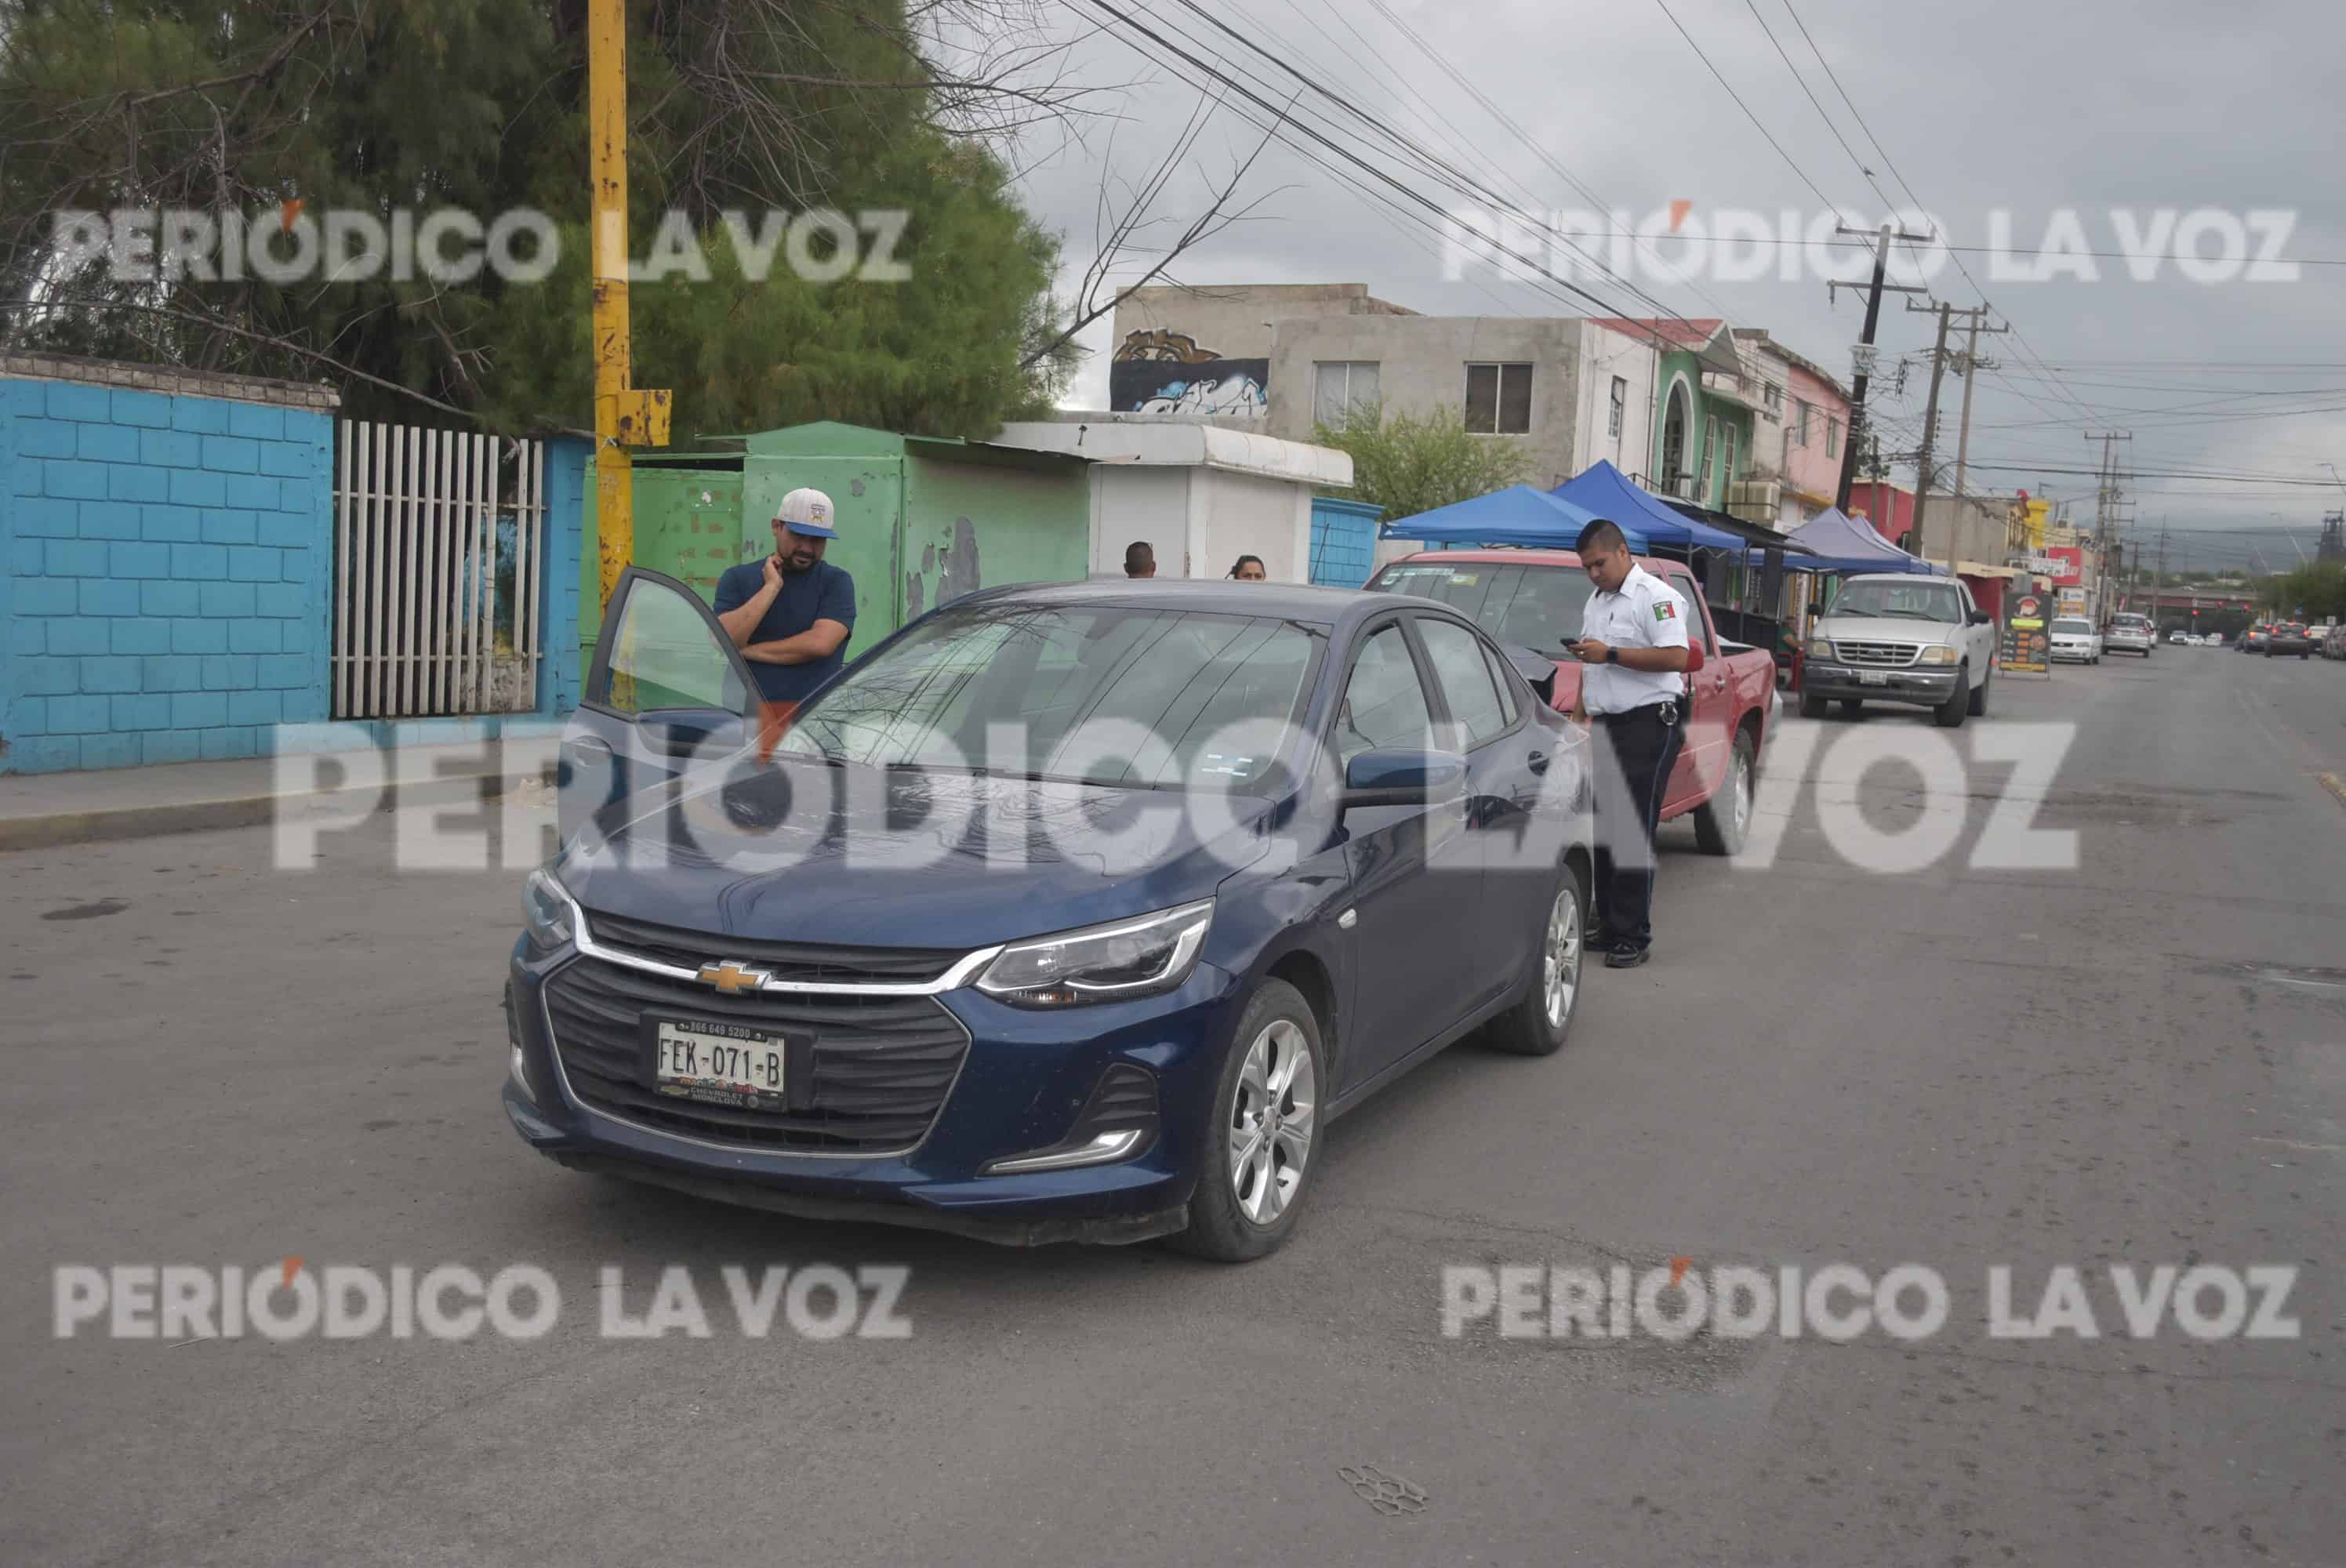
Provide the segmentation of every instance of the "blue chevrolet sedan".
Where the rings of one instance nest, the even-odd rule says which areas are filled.
[[[1579,997],[1590,875],[1588,743],[1474,625],[1430,600],[1259,584],[1093,582],[984,590],[935,609],[875,647],[810,698],[764,758],[750,675],[705,604],[674,580],[636,568],[618,584],[563,757],[564,852],[529,879],[506,993],[512,1063],[503,1103],[524,1140],[562,1164],[799,1216],[890,1221],[1025,1244],[1169,1237],[1195,1254],[1232,1262],[1268,1254],[1293,1231],[1317,1177],[1331,1122],[1470,1032],[1504,1052],[1545,1056],[1566,1042]]]

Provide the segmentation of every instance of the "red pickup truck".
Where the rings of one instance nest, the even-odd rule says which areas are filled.
[[[1693,812],[1698,841],[1707,853],[1733,854],[1740,849],[1749,822],[1758,762],[1778,705],[1772,653],[1719,638],[1699,584],[1685,564],[1639,556],[1637,564],[1672,585],[1696,612],[1689,666],[1688,733],[1661,807],[1663,821]],[[1549,705],[1568,713],[1578,696],[1582,667],[1564,651],[1564,644],[1581,636],[1584,611],[1594,588],[1576,553],[1561,549],[1509,549],[1427,551],[1390,563],[1365,585],[1367,591],[1402,593],[1439,601],[1471,618],[1504,647],[1528,651],[1555,663]]]

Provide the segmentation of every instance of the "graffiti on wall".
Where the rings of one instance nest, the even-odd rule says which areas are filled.
[[[1261,418],[1267,413],[1268,358],[1224,358],[1185,334],[1161,330],[1128,333],[1110,365],[1110,403],[1116,412],[1158,414],[1183,413]]]

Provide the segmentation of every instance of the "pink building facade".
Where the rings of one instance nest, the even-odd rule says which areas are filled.
[[[1798,507],[1798,521],[1804,521],[1833,504],[1850,425],[1849,398],[1837,383],[1807,361],[1786,355],[1787,383],[1784,397],[1784,503],[1788,515]]]

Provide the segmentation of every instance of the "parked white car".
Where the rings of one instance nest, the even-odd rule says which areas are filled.
[[[2048,654],[2052,661],[2099,664],[2103,653],[2103,640],[2087,619],[2081,617],[2061,617],[2053,621],[2049,629]]]

